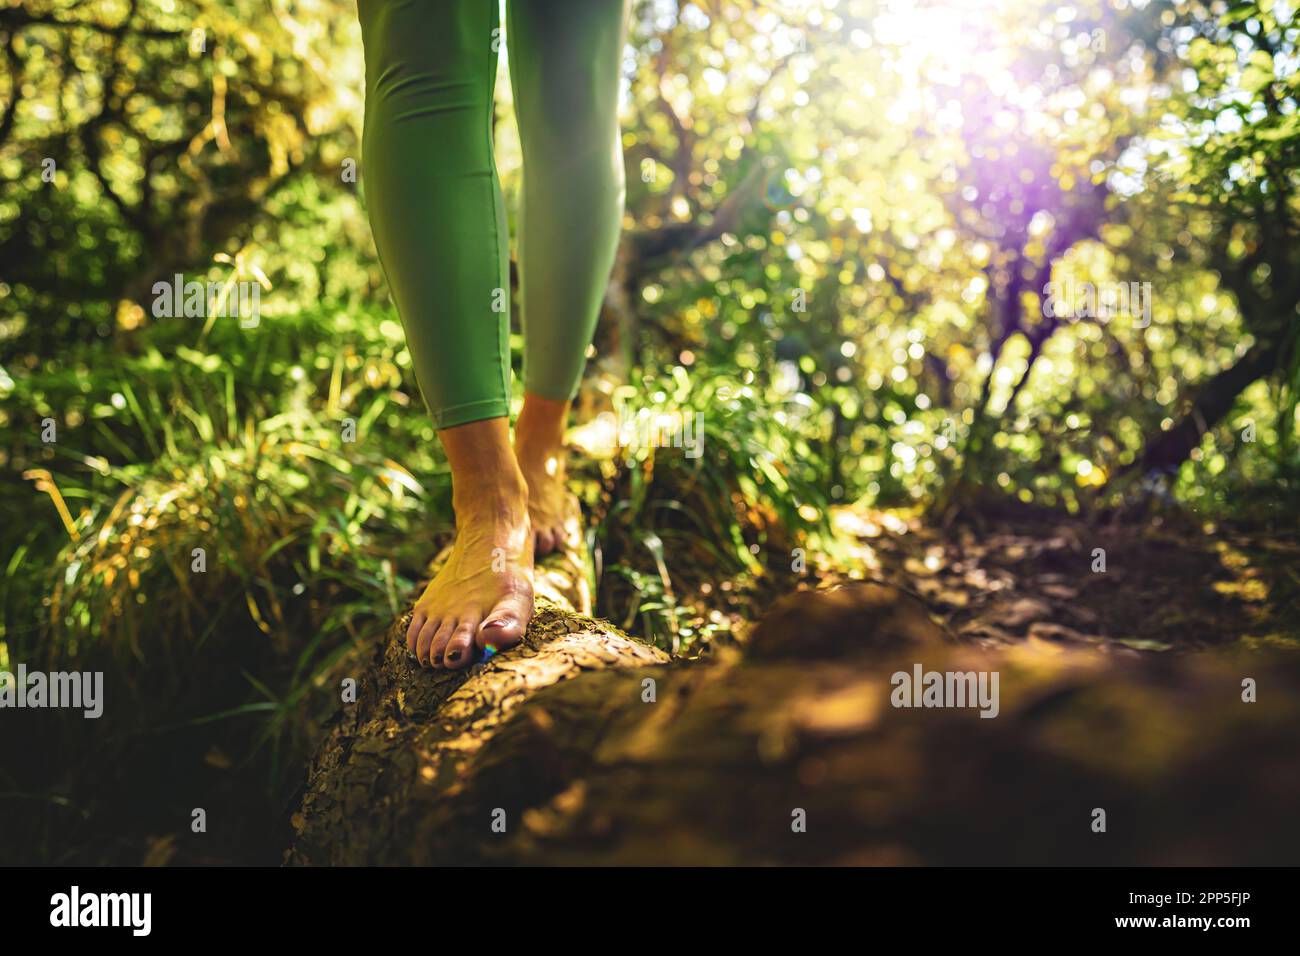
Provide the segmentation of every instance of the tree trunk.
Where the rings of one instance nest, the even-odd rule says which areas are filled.
[[[742,660],[675,661],[603,624],[550,605],[541,610],[524,646],[464,673],[424,672],[388,641],[359,703],[346,713],[316,756],[286,861],[297,864],[1101,864],[1283,864],[1300,854],[1300,833],[1291,823],[1300,792],[1293,730],[1300,713],[1300,658],[1162,658],[1037,640],[1000,652],[956,642],[932,623],[915,597],[867,584],[832,592],[801,592],[782,601],[755,629]],[[910,675],[918,663],[925,670],[998,673],[998,716],[984,720],[974,708],[891,707],[898,672]],[[1242,702],[1241,679],[1259,676],[1261,703]],[[1105,832],[1096,832],[1098,809],[1105,811]]]
[[[1278,347],[1258,340],[1235,364],[1213,376],[1200,388],[1188,413],[1173,427],[1150,438],[1139,461],[1140,470],[1144,474],[1154,471],[1169,473],[1175,472],[1199,444],[1205,432],[1214,427],[1230,410],[1242,391],[1259,379],[1272,373],[1278,360]]]

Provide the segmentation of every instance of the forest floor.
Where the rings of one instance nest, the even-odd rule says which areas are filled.
[[[1123,656],[1204,650],[1300,650],[1300,528],[1286,531],[1264,525],[1203,520],[1178,510],[1139,515],[1112,513],[1084,516],[1013,502],[984,502],[946,527],[905,511],[844,506],[833,512],[832,523],[842,551],[796,585],[789,577],[769,574],[741,583],[703,580],[682,594],[682,603],[697,609],[692,623],[700,627],[709,621],[719,630],[714,649],[743,648],[746,636],[768,606],[795,586],[824,587],[864,580],[888,583],[918,596],[955,638],[989,649],[1010,645],[1087,647]]]
[[[1300,649],[1300,530],[1287,533],[1205,522],[1177,513],[1134,521],[1115,514],[1090,520],[1033,507],[991,507],[947,529],[905,520],[892,513],[845,510],[836,515],[836,529],[856,542],[855,550],[868,576],[916,593],[955,634],[991,648],[1018,642],[1090,645],[1109,653],[1131,655],[1147,652],[1268,648]]]

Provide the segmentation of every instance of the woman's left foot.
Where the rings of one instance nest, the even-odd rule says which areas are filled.
[[[516,459],[529,489],[529,514],[534,533],[536,557],[577,548],[581,545],[581,510],[577,498],[568,490],[564,433],[570,404],[526,394],[523,408],[516,424],[514,446]]]
[[[529,454],[517,446],[518,461],[529,490],[529,514],[535,537],[535,553],[538,558],[551,553],[576,548],[581,540],[581,508],[576,496],[567,489],[564,449],[544,453],[536,452]]]

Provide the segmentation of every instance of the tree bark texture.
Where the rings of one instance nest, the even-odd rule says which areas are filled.
[[[612,627],[547,601],[523,644],[463,673],[422,671],[392,639],[380,648],[360,702],[343,714],[312,766],[286,862],[298,864],[766,865],[771,864],[1286,864],[1300,856],[1300,832],[1293,819],[1300,792],[1295,728],[1300,720],[1300,660],[1293,655],[1162,655],[1036,639],[998,650],[955,638],[932,622],[920,600],[891,587],[860,585],[834,591],[798,592],[780,601],[756,626],[742,655],[678,662]],[[976,708],[894,707],[898,673],[912,674],[917,663],[925,670],[998,674],[998,716],[984,719]],[[1242,701],[1245,677],[1258,682],[1258,703]]]

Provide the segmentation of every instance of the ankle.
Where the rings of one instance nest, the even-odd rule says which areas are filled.
[[[511,463],[490,476],[461,488],[453,482],[453,509],[458,519],[499,519],[513,523],[519,521],[527,514],[528,498],[528,486],[518,466]]]
[[[525,393],[525,401],[515,426],[514,444],[517,455],[532,462],[540,461],[562,452],[570,406],[570,402],[542,398],[532,393]]]
[[[516,445],[516,453],[519,466],[527,479],[537,480],[543,477],[562,478],[565,474],[566,453],[562,443],[533,443],[521,442]]]

